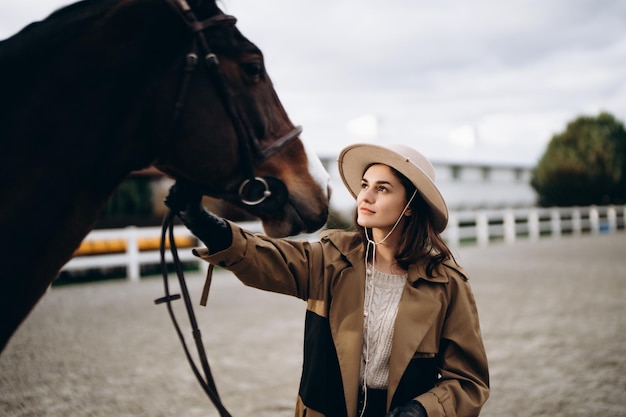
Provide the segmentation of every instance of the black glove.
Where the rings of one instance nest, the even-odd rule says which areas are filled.
[[[179,180],[170,188],[169,192],[164,201],[164,202],[181,220],[186,227],[207,246],[212,253],[216,253],[229,247],[232,243],[232,233],[229,223],[223,219],[211,213],[204,208],[201,203],[202,195],[198,188],[192,184]]]
[[[202,193],[198,186],[184,180],[177,180],[174,185],[170,188],[169,192],[164,201],[165,205],[176,214],[178,215],[193,208],[198,212],[202,207],[201,203],[202,197]]]
[[[428,417],[426,411],[420,402],[414,400],[410,400],[406,405],[397,407],[389,412],[385,417]]]

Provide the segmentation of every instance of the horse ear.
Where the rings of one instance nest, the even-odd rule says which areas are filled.
[[[220,10],[217,5],[215,0],[187,0],[188,4],[197,16],[202,19],[210,17],[218,13]]]
[[[217,1],[215,0],[187,0],[187,4],[193,9],[203,10],[206,9],[212,9],[217,7]]]

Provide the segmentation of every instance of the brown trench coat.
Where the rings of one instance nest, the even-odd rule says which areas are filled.
[[[196,250],[196,255],[211,263],[231,270],[245,285],[298,297],[307,302],[303,372],[295,416],[339,416],[356,417],[363,333],[363,317],[365,270],[363,245],[355,233],[342,231],[324,231],[319,242],[293,241],[252,234],[231,223],[234,240],[230,248],[212,255],[205,249]],[[489,380],[486,353],[483,345],[475,301],[465,274],[457,265],[450,262],[439,269],[429,278],[421,265],[411,265],[408,271],[408,281],[403,291],[395,323],[389,371],[387,408],[395,407],[415,397],[425,408],[429,417],[477,416],[489,393]]]

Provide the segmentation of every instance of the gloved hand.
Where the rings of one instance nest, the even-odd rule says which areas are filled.
[[[177,180],[174,185],[170,188],[169,192],[164,201],[167,207],[171,209],[174,213],[178,215],[182,212],[188,211],[191,209],[198,211],[202,208],[201,201],[202,197],[202,193],[199,188],[192,183],[185,180]]]
[[[204,208],[201,203],[202,195],[198,188],[192,184],[185,181],[179,180],[170,188],[169,192],[164,201],[164,202],[181,220],[185,226],[208,247],[211,253],[216,253],[229,247],[232,243],[232,233],[229,223],[223,219],[211,213]]]
[[[389,412],[385,417],[428,417],[426,411],[420,402],[415,400],[411,400],[406,404],[402,406],[397,407]]]

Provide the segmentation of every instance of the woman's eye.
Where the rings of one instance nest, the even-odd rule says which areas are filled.
[[[379,192],[386,192],[387,190],[387,188],[383,186],[379,186],[378,189]]]
[[[363,182],[361,184],[361,188],[364,189],[366,189],[368,186],[368,184]]]
[[[248,77],[253,78],[260,78],[263,73],[263,66],[261,62],[259,61],[252,61],[254,62],[250,62],[242,64],[242,67],[244,72]]]

